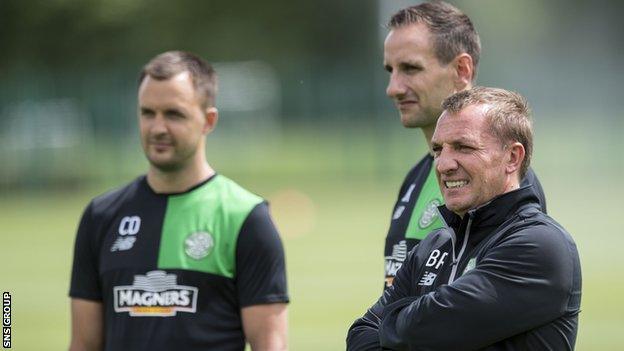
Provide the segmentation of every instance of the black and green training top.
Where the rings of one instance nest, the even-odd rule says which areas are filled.
[[[266,202],[222,175],[216,175],[185,192],[173,194],[157,194],[149,186],[144,175],[123,188],[95,198],[84,211],[77,233],[70,291],[70,297],[102,302],[104,311],[105,350],[244,350],[245,341],[239,309],[247,306],[288,301],[283,247],[276,229],[271,220]]]

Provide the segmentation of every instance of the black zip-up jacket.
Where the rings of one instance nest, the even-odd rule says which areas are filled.
[[[386,290],[374,306],[351,326],[347,339],[348,350],[507,350],[573,350],[575,344],[581,295],[581,274],[578,253],[573,239],[558,223],[540,211],[539,204],[531,185],[499,196],[488,203],[467,213],[463,219],[441,206],[439,210],[446,223],[445,227],[431,233],[410,252],[402,268],[398,271],[392,288]]]

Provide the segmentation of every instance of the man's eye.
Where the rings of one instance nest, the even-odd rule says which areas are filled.
[[[171,119],[181,119],[185,117],[181,112],[177,111],[167,111],[166,114],[167,117]]]
[[[154,116],[155,115],[153,111],[147,110],[141,110],[140,115],[145,118],[150,118]]]
[[[419,72],[422,71],[422,68],[418,66],[412,65],[406,65],[403,67],[403,71],[410,74],[414,74]]]

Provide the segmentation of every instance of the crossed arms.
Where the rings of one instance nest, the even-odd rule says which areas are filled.
[[[347,350],[407,349],[466,350],[482,348],[555,320],[566,312],[570,295],[573,290],[573,256],[559,233],[524,230],[511,235],[487,252],[473,269],[450,284],[440,285],[432,292],[418,296],[410,295],[411,285],[415,283],[416,249],[410,254],[394,280],[393,288],[386,290],[380,299],[359,319],[350,328],[347,340]],[[554,329],[545,331],[555,349],[570,349],[569,341]]]

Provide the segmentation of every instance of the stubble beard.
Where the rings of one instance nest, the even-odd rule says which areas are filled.
[[[174,162],[170,162],[156,161],[149,158],[148,157],[149,164],[150,162],[151,167],[157,170],[162,173],[175,173],[182,169],[183,168],[181,164],[179,163]]]
[[[437,120],[437,118],[432,117],[428,115],[423,114],[422,112],[417,115],[412,115],[408,116],[408,115],[401,114],[401,122],[404,128],[413,129],[422,129],[430,127],[435,127]]]
[[[192,152],[182,152],[174,148],[172,155],[165,160],[161,160],[157,157],[153,157],[146,151],[146,157],[151,167],[157,170],[162,173],[176,173],[180,171],[186,167],[191,161],[193,157],[194,153]]]

